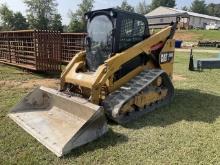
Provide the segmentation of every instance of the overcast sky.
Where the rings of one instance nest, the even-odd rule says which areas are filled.
[[[58,4],[58,10],[61,15],[62,15],[64,25],[69,23],[69,18],[68,13],[71,11],[75,11],[77,8],[77,4],[78,4],[82,1],[80,0],[57,0]],[[11,9],[15,11],[19,11],[25,14],[26,8],[25,3],[24,5],[23,0],[0,0],[0,3],[6,3]],[[116,6],[121,4],[122,0],[95,0],[95,3],[94,8],[97,9],[107,8]],[[186,5],[186,6],[190,6],[190,5],[193,0],[176,0],[177,8],[180,8]],[[128,3],[134,6],[136,6],[140,0],[128,0]],[[206,0],[206,3],[220,3],[220,0]],[[151,2],[151,0],[146,0],[146,2],[150,4]]]

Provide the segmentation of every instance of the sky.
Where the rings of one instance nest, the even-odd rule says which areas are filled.
[[[70,19],[69,16],[70,11],[76,11],[77,7],[78,7],[77,5],[81,3],[81,0],[57,0],[58,6],[58,11],[62,16],[63,25],[64,24],[68,24]],[[26,7],[22,0],[0,0],[0,4],[6,3],[9,7],[11,9],[14,11],[19,11],[23,13],[25,15],[27,7],[26,9]],[[94,9],[100,9],[114,7],[121,4],[122,0],[95,0]],[[181,8],[184,6],[190,6],[193,0],[176,0],[177,8]],[[136,6],[140,0],[127,0],[129,4],[133,5],[131,6]],[[206,0],[206,3],[220,3],[220,0]],[[149,5],[151,2],[151,0],[146,0],[146,1]]]

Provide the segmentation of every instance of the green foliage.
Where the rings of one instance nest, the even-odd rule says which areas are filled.
[[[210,3],[209,5],[208,3],[207,10],[208,14],[212,16],[220,17],[220,4],[218,4]]]
[[[13,14],[14,15],[13,11],[9,9],[7,5],[3,4],[2,6],[1,4],[0,11],[0,15],[2,26],[2,30],[11,30],[13,27],[14,18]]]
[[[25,17],[19,12],[13,13],[13,11],[8,8],[7,5],[1,5],[0,10],[0,17],[2,22],[2,26],[0,30],[22,30],[30,28],[28,27],[35,29],[48,30],[52,30],[63,31],[62,20],[62,18],[60,14],[58,14],[56,9],[57,5],[54,0],[46,0],[48,1],[42,0],[26,0],[23,2],[27,5],[28,9],[27,11],[28,23]]]
[[[80,20],[79,20],[74,16],[72,16],[70,23],[68,27],[68,31],[71,32],[76,32],[74,33],[81,32],[85,32],[85,25],[84,21]]]
[[[153,10],[158,7],[161,6],[169,7],[172,8],[176,6],[176,1],[174,0],[152,0],[151,6],[151,10]]]
[[[132,6],[129,4],[128,4],[127,0],[123,0],[121,5],[116,7],[118,9],[130,12],[134,12],[135,11],[133,6]]]
[[[28,20],[31,27],[31,28],[45,30],[51,29],[50,28],[51,25],[50,25],[54,15],[56,14],[56,10],[57,4],[55,1],[56,0],[46,0],[48,1],[42,0],[24,0],[24,2],[27,6],[28,8],[27,13],[28,11],[27,17],[28,15]]]
[[[183,6],[182,9],[182,10],[186,11],[189,11],[189,8],[187,6]]]
[[[78,5],[79,8],[78,9],[76,12],[72,12],[71,15],[71,19],[68,29],[68,31],[73,32],[84,32],[86,28],[86,21],[84,17],[84,14],[92,10],[94,2],[94,0],[83,0],[81,4]]]
[[[15,15],[14,16],[13,29],[11,30],[23,30],[28,29],[29,25],[26,20],[26,19],[22,14],[21,12],[17,12],[13,14]]]
[[[205,0],[194,0],[191,5],[190,10],[193,12],[203,14],[207,14],[207,5],[205,4]]]
[[[2,29],[0,30],[21,30],[28,29],[29,26],[27,22],[25,17],[23,16],[21,12],[12,13],[14,12],[8,8],[7,5],[2,5],[0,8],[0,16],[2,23]]]
[[[50,28],[51,30],[63,32],[62,18],[60,14],[54,14],[51,21],[51,27]]]
[[[63,25],[63,32],[68,32],[68,25]]]
[[[205,2],[205,0],[194,0],[190,8],[191,11],[194,12],[202,14],[205,14],[213,16],[220,17],[220,4],[217,4],[211,3],[207,5]]]
[[[143,0],[139,2],[135,10],[137,13],[145,15],[146,14],[149,12],[150,12],[150,5],[147,5],[146,1],[144,0]]]

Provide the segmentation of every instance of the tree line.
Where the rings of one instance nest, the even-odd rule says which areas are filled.
[[[206,5],[205,0],[194,0],[192,4],[191,3],[191,7],[187,8],[189,7],[184,6],[182,9],[187,11],[191,11],[196,13],[205,14],[212,16],[220,17],[220,3],[218,4],[211,3],[207,4]]]
[[[94,6],[95,0],[84,0],[78,5],[78,9],[74,12],[70,12],[70,22],[68,26],[62,26],[62,18],[57,9],[58,4],[57,4],[56,0],[24,0],[24,2],[27,7],[27,13],[25,17],[21,12],[14,12],[5,4],[0,5],[0,16],[1,24],[0,29],[1,31],[10,30],[38,29],[43,30],[50,30],[76,32],[81,32],[85,31],[86,24],[84,18],[84,13],[88,12],[92,10]],[[115,8],[131,12],[136,12],[141,14],[145,14],[151,11],[160,6],[170,7],[172,8],[176,6],[176,0],[152,0],[151,4],[148,5],[145,0],[140,1],[137,6],[133,6],[129,4],[127,0],[123,0],[121,4]],[[194,0],[190,7],[184,7],[181,9],[185,10],[203,14],[207,14],[213,16],[220,17],[220,4],[213,4],[215,3],[206,4],[204,0]]]
[[[57,4],[55,0],[46,0],[48,1],[42,0],[24,0],[24,2],[28,9],[27,10],[27,17],[23,16],[21,12],[14,12],[11,10],[9,8],[6,4],[2,4],[0,7],[0,17],[1,23],[0,30],[18,30],[33,29],[46,30],[63,31],[62,18],[60,14],[58,13],[57,8]]]

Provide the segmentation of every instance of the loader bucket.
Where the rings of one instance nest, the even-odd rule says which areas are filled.
[[[59,157],[63,156],[65,154],[69,153],[72,149],[92,141],[103,135],[108,130],[105,116],[102,107],[96,105],[91,103],[86,100],[76,97],[69,97],[55,90],[43,87],[39,87],[31,92],[27,96],[23,98],[21,102],[16,105],[10,112],[9,117],[12,119],[20,126],[34,137],[40,142],[53,152]]]

